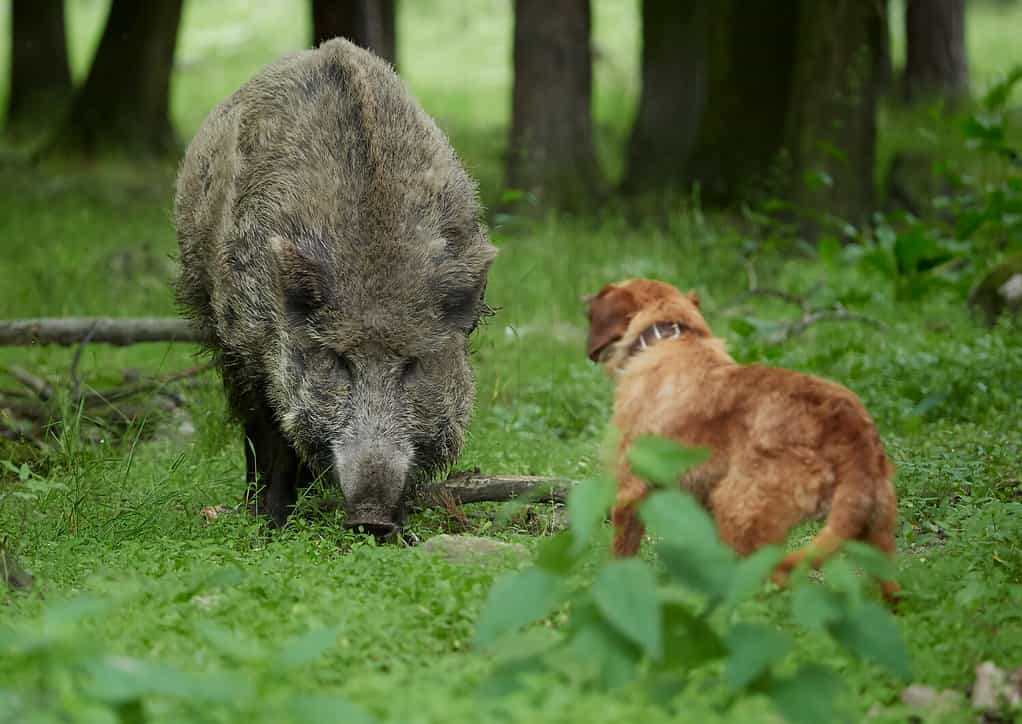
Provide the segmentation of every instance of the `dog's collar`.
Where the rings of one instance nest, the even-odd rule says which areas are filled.
[[[690,327],[680,322],[657,322],[643,330],[638,337],[632,344],[629,349],[629,357],[643,350],[661,340],[674,338],[682,336],[686,332],[691,331]]]

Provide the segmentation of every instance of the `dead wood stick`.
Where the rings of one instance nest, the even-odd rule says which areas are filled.
[[[482,502],[502,502],[521,498],[534,500],[538,502],[564,502],[574,482],[564,478],[533,476],[509,476],[470,474],[460,474],[426,487],[419,502],[425,507],[430,507],[443,502],[438,498],[446,493],[462,504]]]
[[[177,372],[130,384],[102,390],[92,390],[81,396],[86,406],[103,403],[110,403],[159,388],[165,385],[198,376],[212,369],[214,365],[210,363],[185,369]]]
[[[156,317],[142,318],[69,317],[65,318],[43,318],[0,321],[0,346],[44,344],[72,345],[87,340],[121,346],[145,342],[197,342],[202,340],[192,323],[185,319]]]
[[[887,328],[885,324],[879,320],[847,310],[842,307],[837,307],[833,309],[819,310],[805,314],[801,319],[784,325],[771,335],[769,339],[774,343],[780,343],[806,331],[809,327],[819,322],[828,321],[850,321],[862,323],[881,329]]]
[[[18,366],[11,365],[7,367],[8,374],[23,385],[34,392],[41,400],[46,401],[50,399],[53,395],[53,388],[43,379]]]

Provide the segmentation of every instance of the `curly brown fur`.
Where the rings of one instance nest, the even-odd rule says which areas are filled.
[[[710,450],[710,460],[685,475],[681,483],[712,512],[722,539],[744,555],[768,543],[782,543],[791,527],[807,517],[826,517],[826,526],[809,547],[789,554],[774,572],[779,582],[807,555],[817,565],[848,539],[864,540],[891,556],[895,548],[896,498],[892,481],[893,471],[873,422],[858,398],[848,389],[818,377],[760,365],[739,365],[728,354],[722,340],[714,337],[701,314],[698,297],[656,280],[632,279],[607,286],[589,302],[590,331],[588,355],[606,366],[616,380],[614,424],[620,436],[617,451],[618,492],[613,512],[615,554],[634,555],[644,534],[635,506],[646,494],[648,486],[631,472],[625,455],[635,437],[649,433]],[[893,581],[883,581],[883,591],[890,599],[898,589]]]

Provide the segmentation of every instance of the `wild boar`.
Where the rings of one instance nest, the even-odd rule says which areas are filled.
[[[489,266],[496,253],[483,224],[475,186],[443,134],[384,61],[344,40],[336,39],[270,64],[212,111],[189,146],[179,172],[174,210],[181,259],[177,298],[197,326],[220,369],[231,407],[244,427],[247,480],[257,508],[282,525],[302,489],[324,474],[343,492],[347,526],[361,526],[380,537],[395,533],[404,522],[404,503],[413,485],[450,465],[460,451],[473,406],[474,380],[469,361],[469,337],[488,308],[483,298]]]

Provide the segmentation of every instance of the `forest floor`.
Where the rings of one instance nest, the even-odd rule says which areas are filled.
[[[0,544],[35,577],[30,591],[0,590],[0,648],[32,639],[34,648],[20,658],[0,658],[0,715],[49,722],[65,711],[84,721],[110,721],[94,689],[119,683],[88,678],[90,664],[122,655],[152,662],[153,687],[144,714],[166,721],[309,720],[326,715],[405,722],[669,720],[667,714],[630,689],[606,695],[537,679],[509,698],[485,698],[476,691],[493,662],[471,646],[476,618],[495,577],[522,564],[513,556],[460,565],[403,546],[382,546],[341,528],[334,514],[297,516],[276,532],[243,512],[227,510],[210,521],[203,508],[239,503],[245,487],[241,432],[228,419],[219,381],[208,373],[178,390],[182,407],[169,417],[152,414],[83,438],[90,421],[72,414],[38,446],[0,442]],[[581,298],[614,279],[648,275],[699,291],[708,320],[738,360],[783,366],[832,378],[855,390],[872,413],[895,466],[900,515],[897,570],[905,595],[899,619],[918,683],[967,691],[982,660],[1013,670],[1022,666],[1022,329],[1016,322],[985,328],[970,316],[959,285],[938,286],[913,299],[898,298],[893,281],[862,260],[874,249],[864,240],[824,258],[814,247],[770,241],[759,226],[681,202],[669,214],[638,221],[623,210],[581,218],[493,218],[493,239],[501,252],[491,271],[487,299],[500,310],[472,339],[478,404],[460,469],[585,479],[598,473],[611,400],[610,382],[584,355],[585,317]],[[34,168],[14,164],[0,172],[0,318],[76,315],[174,315],[173,168]],[[509,73],[507,3],[496,3],[483,21],[475,4],[446,3],[439,17],[427,4],[407,3],[400,58],[414,91],[447,130],[492,206],[499,196]],[[300,8],[281,1],[246,16],[243,3],[189,3],[174,90],[175,119],[183,137],[190,137],[207,111],[263,63],[302,44],[302,25],[277,32]],[[595,108],[601,156],[613,174],[633,103],[637,25],[622,3],[598,2],[595,25],[598,59]],[[467,518],[436,510],[413,516],[408,528],[423,541],[441,532],[468,532],[522,544],[529,550],[561,524],[559,511],[536,503],[509,515],[487,504],[466,507]],[[877,721],[905,721],[899,683],[873,666],[841,658],[823,638],[804,635],[790,661],[826,661],[838,668],[848,685],[840,708],[857,721],[872,709]],[[121,349],[90,343],[75,366],[85,387],[120,385],[127,369],[157,376],[196,364],[194,347],[151,343]],[[1010,28],[1022,11],[978,3],[972,33],[975,82],[1010,63]],[[783,290],[825,307],[838,303],[881,323],[821,322],[781,342],[770,335],[802,311],[782,301],[748,296],[751,269],[760,288]],[[0,348],[0,370],[14,364],[46,378],[65,396],[75,349]],[[713,677],[701,676],[687,712],[691,721],[758,721],[771,715],[755,697],[724,713],[712,708]],[[72,53],[80,67],[97,24],[95,4],[71,3]],[[734,614],[748,619],[779,620],[786,593],[757,596]],[[913,130],[892,111],[882,119],[881,152]],[[808,524],[791,534],[793,547],[815,530]],[[19,386],[0,371],[0,390]]]

